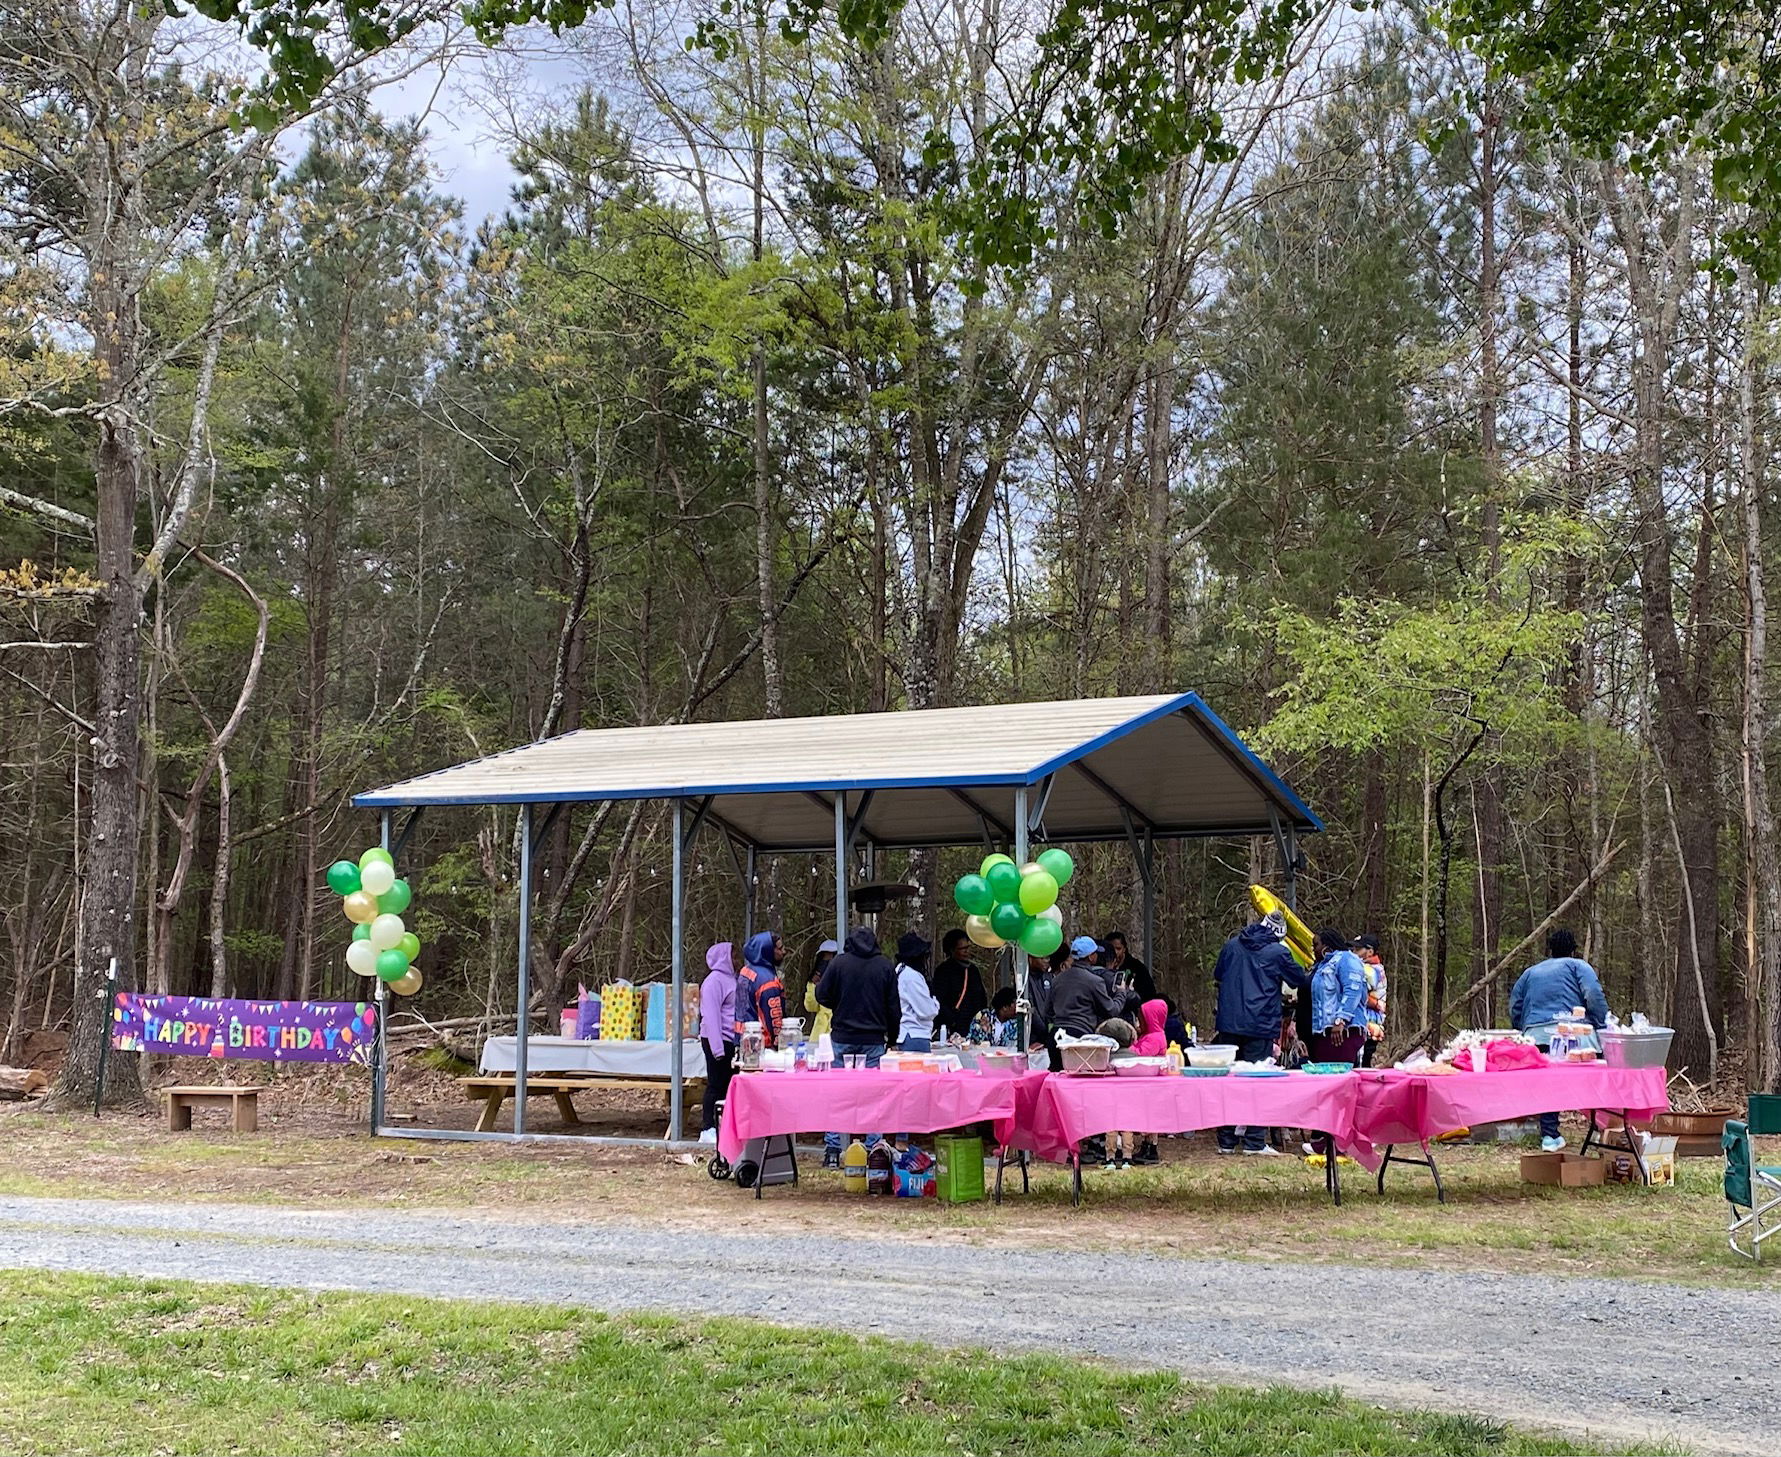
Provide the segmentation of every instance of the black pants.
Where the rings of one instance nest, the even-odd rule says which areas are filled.
[[[1359,1065],[1365,1041],[1364,1030],[1348,1029],[1340,1039],[1327,1032],[1314,1034],[1310,1046],[1310,1059],[1315,1062],[1344,1063]],[[1314,1149],[1328,1156],[1334,1154],[1329,1135],[1325,1132],[1317,1132],[1312,1140]]]
[[[726,1096],[733,1075],[736,1043],[726,1042],[721,1056],[713,1054],[708,1043],[701,1042],[706,1068],[706,1078],[703,1109],[702,1129],[716,1129],[718,1121],[718,1106]]]
[[[1220,1032],[1214,1035],[1219,1044],[1234,1044],[1237,1048],[1236,1061],[1261,1062],[1273,1055],[1274,1040],[1271,1036],[1251,1037],[1239,1037]],[[1248,1126],[1242,1136],[1242,1147],[1251,1152],[1258,1152],[1265,1146],[1267,1129],[1261,1126]],[[1238,1147],[1237,1126],[1221,1126],[1216,1131],[1217,1144],[1222,1150],[1231,1151]]]

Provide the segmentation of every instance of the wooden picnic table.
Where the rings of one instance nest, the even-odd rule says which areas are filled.
[[[636,1076],[552,1072],[528,1074],[527,1097],[549,1094],[555,1099],[562,1121],[568,1126],[579,1126],[581,1122],[572,1100],[574,1093],[596,1089],[651,1090],[671,1099],[671,1080],[651,1075]],[[476,1126],[478,1132],[493,1131],[503,1103],[516,1095],[516,1076],[512,1073],[484,1073],[457,1079],[470,1101],[481,1101],[484,1105]],[[689,1076],[684,1079],[684,1095],[689,1103],[703,1098],[704,1078]]]

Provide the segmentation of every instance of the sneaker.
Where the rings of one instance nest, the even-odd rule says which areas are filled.
[[[702,1130],[697,1141],[702,1145],[713,1146],[717,1141],[717,1131],[715,1127]]]
[[[1132,1162],[1139,1165],[1157,1165],[1161,1164],[1160,1151],[1154,1142],[1145,1142],[1139,1149]]]
[[[1128,1159],[1121,1159],[1118,1164],[1119,1171],[1124,1172],[1129,1171],[1133,1166],[1132,1160]]]
[[[1234,1155],[1238,1153],[1238,1149],[1234,1146],[1228,1147],[1221,1146],[1217,1148],[1217,1153],[1222,1156]]]
[[[823,1170],[837,1170],[841,1168],[841,1155],[839,1150],[825,1149],[822,1164]]]
[[[1308,1141],[1301,1144],[1302,1153],[1306,1156],[1312,1156],[1319,1152],[1316,1146],[1311,1142]]]
[[[1242,1151],[1244,1155],[1249,1156],[1276,1157],[1281,1156],[1279,1150],[1265,1144],[1261,1147],[1253,1149],[1245,1148]]]
[[[1542,1137],[1541,1143],[1542,1151],[1548,1153],[1561,1152],[1566,1146],[1566,1141],[1561,1135],[1552,1137]]]
[[[1114,1172],[1117,1167],[1116,1161],[1109,1159],[1103,1164],[1103,1172]]]

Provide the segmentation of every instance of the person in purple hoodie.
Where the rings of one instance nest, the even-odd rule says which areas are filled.
[[[717,1135],[717,1108],[726,1095],[732,1076],[737,1045],[737,980],[732,943],[713,944],[706,953],[707,975],[700,988],[700,1036],[707,1068],[700,1143],[715,1144]]]

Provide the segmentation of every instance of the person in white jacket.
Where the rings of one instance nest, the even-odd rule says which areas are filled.
[[[899,1050],[907,1052],[931,1052],[933,1031],[940,1007],[930,985],[927,968],[932,945],[913,930],[899,937],[897,974],[900,1005]],[[899,1149],[905,1148],[910,1140],[906,1132],[892,1136]]]
[[[897,975],[901,1011],[898,1046],[901,1051],[926,1052],[931,1050],[934,1025],[940,1009],[939,1003],[930,986],[927,967],[932,945],[916,932],[910,930],[899,938]]]

